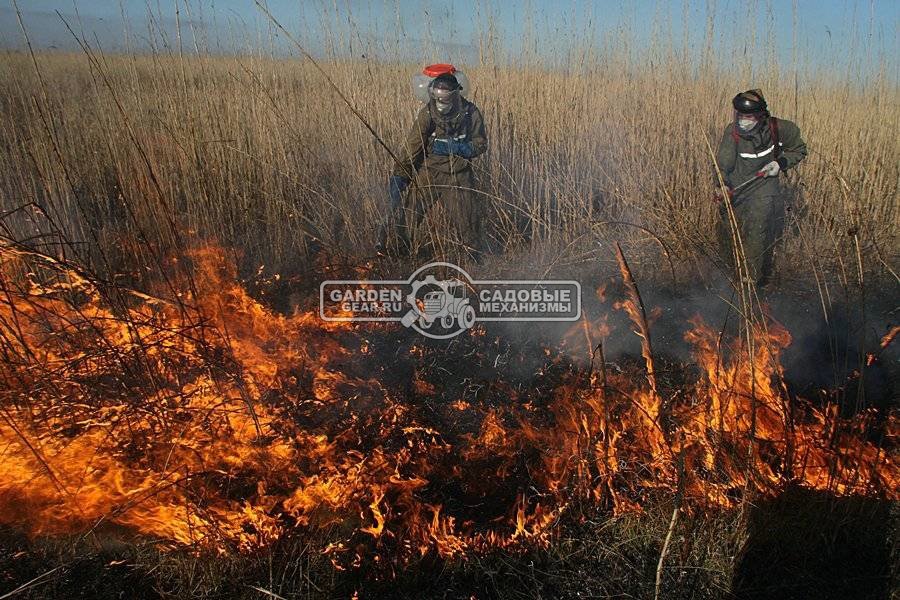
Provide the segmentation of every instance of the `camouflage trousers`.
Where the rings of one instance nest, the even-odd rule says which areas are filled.
[[[774,269],[774,251],[783,234],[784,226],[785,204],[783,195],[769,195],[760,197],[737,197],[732,203],[743,253],[747,263],[749,279],[758,287],[766,285],[771,279]],[[733,241],[732,229],[724,203],[720,208],[719,236],[723,257],[734,270],[736,253]]]

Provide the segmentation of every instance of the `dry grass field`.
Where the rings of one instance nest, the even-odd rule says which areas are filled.
[[[41,208],[94,265],[101,265],[97,252],[107,252],[115,271],[149,263],[145,250],[134,248],[134,256],[115,251],[124,241],[146,239],[163,254],[193,239],[210,240],[241,252],[245,272],[264,265],[268,273],[304,272],[313,238],[331,253],[360,258],[371,255],[374,227],[384,205],[390,158],[307,61],[247,56],[106,56],[8,53],[3,56],[1,188],[5,213],[30,202]],[[593,242],[609,232],[609,221],[624,221],[644,227],[665,242],[685,277],[702,280],[716,249],[711,232],[717,216],[713,202],[713,162],[706,142],[714,147],[731,116],[729,101],[736,91],[754,86],[763,88],[775,115],[798,122],[812,154],[789,179],[797,193],[782,265],[794,276],[817,271],[846,283],[862,270],[896,282],[897,208],[900,96],[895,80],[875,74],[861,83],[771,68],[749,80],[724,63],[696,64],[674,53],[647,54],[642,61],[587,50],[565,70],[550,70],[538,63],[464,65],[476,87],[473,99],[486,115],[491,152],[482,161],[484,211],[497,252],[547,254],[573,265],[610,257]],[[396,149],[417,107],[407,83],[418,65],[342,60],[323,65],[339,88],[389,146]],[[16,237],[54,236],[48,221],[29,212],[5,217],[4,224]],[[623,226],[617,236],[638,244],[652,265],[659,262],[659,245],[644,231]]]
[[[408,81],[423,65],[328,53],[316,62],[261,52],[217,56],[181,41],[165,50],[105,54],[87,37],[79,51],[7,50],[0,54],[0,574],[0,598],[685,598],[887,598],[898,590],[896,352],[900,243],[900,86],[890,61],[847,73],[809,59],[777,57],[770,39],[752,61],[738,39],[724,52],[710,23],[704,47],[688,49],[663,32],[642,46],[627,30],[558,47],[528,37],[523,54],[510,57],[488,35],[471,64],[463,64],[487,124],[490,151],[477,162],[491,251],[475,276],[580,277],[589,313],[570,331],[479,329],[449,344],[432,343],[395,327],[321,323],[314,312],[319,281],[340,276],[407,276],[417,264],[373,257],[376,225],[386,204],[391,158],[367,126],[390,148],[398,148],[418,107]],[[761,87],[775,116],[798,123],[811,154],[787,179],[791,194],[785,239],[778,250],[778,285],[768,307],[743,287],[729,297],[729,270],[719,256],[713,156],[737,91]],[[648,307],[636,298],[611,242],[620,242]],[[770,307],[795,336],[770,319]]]

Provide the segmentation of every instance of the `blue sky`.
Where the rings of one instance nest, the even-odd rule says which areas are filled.
[[[868,61],[888,59],[896,76],[896,57],[900,52],[900,0],[848,0],[844,2],[804,0],[765,0],[753,2],[733,0],[636,0],[629,2],[574,0],[559,2],[548,0],[486,0],[471,2],[458,0],[266,0],[270,11],[316,55],[329,51],[328,40],[339,40],[338,53],[389,59],[399,52],[408,60],[427,53],[421,60],[442,59],[465,62],[474,58],[473,47],[493,29],[503,42],[503,51],[512,56],[522,51],[523,39],[540,40],[534,47],[547,53],[588,38],[601,40],[626,26],[639,45],[647,45],[655,30],[670,31],[680,45],[685,30],[690,44],[701,46],[710,13],[716,22],[716,46],[745,44],[747,52],[763,55],[768,31],[776,38],[775,51],[789,65],[795,39],[805,59],[824,65],[845,66],[849,53]],[[17,0],[32,43],[39,47],[74,48],[73,40],[55,11],[59,11],[77,31],[108,51],[122,50],[127,45],[139,49],[176,45],[176,8],[182,25],[182,38],[185,49],[192,50],[195,38],[204,50],[215,52],[267,48],[278,53],[291,52],[282,38],[272,36],[269,22],[252,0]],[[0,0],[0,45],[20,48],[23,42],[11,0]],[[745,43],[755,26],[757,43]]]

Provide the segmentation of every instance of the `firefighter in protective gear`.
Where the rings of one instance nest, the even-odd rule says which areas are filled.
[[[717,163],[727,186],[749,272],[748,276],[757,287],[764,286],[772,276],[774,247],[783,230],[786,197],[786,191],[779,180],[779,174],[796,166],[807,154],[807,148],[796,123],[771,116],[761,90],[748,90],[733,97],[734,119],[725,129],[716,154]],[[720,237],[727,259],[733,263],[735,255],[726,205],[721,203]],[[721,200],[721,190],[716,179],[717,197]]]
[[[439,204],[446,210],[453,232],[448,232],[460,245],[461,254],[478,261],[484,249],[484,222],[487,216],[483,197],[477,195],[477,177],[471,161],[486,151],[488,144],[482,114],[476,106],[461,95],[461,85],[453,73],[444,73],[434,79],[429,86],[430,100],[419,111],[402,147],[397,154],[400,164],[396,164],[389,180],[389,193],[390,205],[387,218],[378,232],[377,251],[383,251],[387,243],[389,230],[394,224],[402,247],[409,248],[408,228],[419,225],[431,207]],[[411,185],[412,219],[404,219],[402,213],[402,192]]]

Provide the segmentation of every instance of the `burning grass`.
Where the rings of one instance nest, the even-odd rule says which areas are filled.
[[[814,404],[787,394],[778,357],[791,335],[773,321],[756,333],[755,354],[721,344],[717,334],[698,318],[687,336],[695,352],[696,372],[675,377],[660,375],[652,388],[640,364],[609,370],[601,381],[563,347],[518,348],[482,328],[446,347],[391,328],[321,323],[313,313],[277,314],[247,294],[222,250],[210,246],[190,253],[191,280],[169,282],[182,292],[174,301],[106,285],[75,267],[15,246],[2,246],[3,297],[0,306],[2,397],[0,498],[2,522],[37,535],[80,534],[121,527],[165,547],[187,547],[203,553],[259,553],[297,530],[330,540],[323,550],[336,568],[394,574],[411,560],[478,556],[501,549],[518,553],[545,547],[564,533],[559,524],[589,506],[622,514],[638,513],[656,497],[671,495],[682,510],[696,514],[734,506],[751,497],[774,496],[790,485],[841,495],[897,498],[896,415],[871,410],[843,419],[834,404]],[[537,369],[513,369],[537,351],[547,358]],[[610,335],[601,325],[587,325],[585,330]]]
[[[813,389],[805,401],[786,381],[781,359],[792,338],[776,321],[753,318],[749,334],[728,340],[698,317],[686,329],[694,358],[667,359],[650,341],[655,314],[645,311],[621,249],[618,258],[627,290],[612,297],[642,341],[640,356],[603,355],[630,331],[610,329],[603,311],[551,342],[521,341],[484,327],[442,346],[390,327],[324,324],[311,312],[284,314],[259,301],[266,287],[249,292],[238,277],[262,269],[291,293],[328,259],[365,262],[385,200],[382,179],[389,161],[308,64],[257,54],[221,56],[195,45],[196,54],[105,55],[85,38],[82,55],[5,53],[0,144],[1,229],[0,368],[0,578],[23,584],[55,563],[47,598],[85,595],[259,597],[246,581],[292,597],[350,597],[363,586],[367,597],[563,597],[659,594],[665,554],[683,568],[664,575],[688,597],[723,597],[741,572],[742,535],[767,537],[755,507],[799,497],[798,504],[836,503],[805,516],[804,542],[845,503],[879,508],[897,497],[897,417],[892,408],[848,407],[833,390]],[[709,159],[703,138],[714,142],[731,113],[727,101],[738,89],[761,85],[777,115],[798,122],[813,153],[791,177],[788,236],[778,252],[781,275],[815,283],[837,366],[837,296],[856,306],[865,326],[873,288],[896,281],[897,202],[898,140],[886,123],[897,122],[898,90],[887,65],[863,78],[779,63],[729,28],[734,50],[720,59],[713,44],[696,52],[659,39],[639,50],[629,32],[597,42],[589,31],[568,50],[542,50],[504,57],[487,22],[478,64],[466,65],[486,119],[492,150],[478,161],[493,249],[517,258],[495,260],[500,270],[528,261],[534,274],[614,262],[608,242],[621,240],[637,273],[664,270],[679,290],[716,279]],[[409,121],[408,75],[417,68],[370,57],[401,56],[400,46],[364,50],[370,58],[345,60],[349,37],[328,41],[335,54],[321,60],[337,85],[388,145],[396,147]],[[203,237],[222,246],[184,251]],[[440,248],[441,232],[428,232],[427,239]],[[856,575],[868,558],[861,543]],[[850,548],[862,525],[840,543]]]

